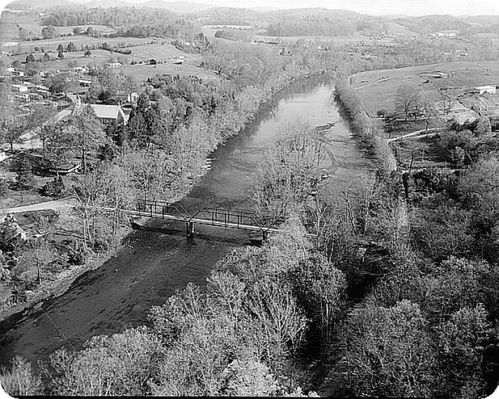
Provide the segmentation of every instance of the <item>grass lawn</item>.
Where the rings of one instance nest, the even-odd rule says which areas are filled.
[[[48,182],[53,180],[54,176],[44,176],[34,175],[35,184],[32,189],[26,190],[18,190],[15,186],[16,178],[17,174],[14,167],[15,162],[13,158],[10,158],[0,163],[0,177],[5,178],[9,185],[9,188],[3,197],[0,197],[0,209],[30,205],[42,202],[51,201],[55,198],[43,196],[37,191]],[[64,176],[62,177],[66,187],[70,187],[71,183],[71,176]]]

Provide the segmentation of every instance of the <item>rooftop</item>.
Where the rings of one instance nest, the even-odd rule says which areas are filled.
[[[119,113],[120,115],[121,113],[124,120],[124,115],[123,111],[120,106],[116,105],[108,105],[94,104],[90,104],[91,107],[99,119],[118,119]]]

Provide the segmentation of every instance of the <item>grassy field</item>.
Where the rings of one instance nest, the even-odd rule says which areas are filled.
[[[19,29],[17,26],[17,24],[29,31],[32,31],[33,33],[40,34],[42,27],[41,20],[38,16],[32,15],[18,14],[14,14],[3,12],[0,18],[0,38],[2,42],[13,41],[19,41]]]
[[[91,50],[91,57],[85,57],[83,51],[71,52],[64,52],[64,59],[58,59],[55,51],[61,40],[53,40],[50,44],[52,61],[40,65],[43,71],[55,71],[63,69],[70,69],[69,64],[73,66],[85,66],[91,63],[100,65],[113,61],[119,61],[124,65],[116,71],[122,70],[126,74],[134,76],[138,81],[142,81],[157,74],[165,74],[186,76],[193,75],[204,77],[217,77],[215,73],[199,66],[203,57],[199,54],[185,53],[172,45],[169,40],[149,38],[115,38],[111,39],[103,39],[110,45],[121,43],[133,44],[130,48],[133,54],[127,55],[101,50]],[[91,43],[99,44],[104,40],[82,36],[87,40],[77,41],[79,37],[65,38],[65,42],[73,41],[79,49],[83,45]],[[24,62],[26,58],[25,54],[9,57],[5,56],[1,57],[5,64],[9,64],[16,60]],[[183,65],[173,65],[173,59],[184,55],[185,60]],[[165,63],[154,65],[149,65],[150,59],[161,60]],[[132,61],[143,62],[143,64],[130,65]],[[35,58],[41,57],[42,53],[34,52]]]
[[[326,42],[331,43],[334,45],[357,44],[362,43],[368,43],[372,41],[368,37],[358,34],[348,36],[281,36],[259,35],[254,35],[253,38],[254,40],[271,41],[276,41],[282,44],[294,44],[299,40],[303,40],[306,42]]]
[[[123,71],[127,74],[134,76],[137,79],[141,79],[158,74],[183,75],[195,75],[201,77],[213,77],[217,76],[213,72],[199,66],[203,57],[199,54],[186,53],[176,48],[170,44],[163,44],[155,43],[131,48],[132,54],[126,57],[130,61],[134,60],[138,62],[145,61],[145,64],[127,65],[123,66]],[[180,56],[184,56],[185,60],[183,65],[174,65],[172,60]],[[147,65],[150,59],[160,60],[165,62],[157,65]]]
[[[157,65],[127,65],[122,67],[125,74],[133,76],[138,81],[142,81],[150,77],[152,77],[158,74],[162,74],[186,76],[197,76],[201,78],[220,78],[214,72],[201,67],[200,68],[199,56],[193,59],[192,54],[186,55],[186,60],[183,65],[176,65],[170,62]]]
[[[39,44],[45,42],[44,40],[29,42],[24,42],[19,39],[19,26],[32,33],[33,36],[41,37],[41,32],[44,26],[39,16],[33,15],[18,14],[2,13],[0,20],[0,37],[3,42],[14,42],[18,43],[22,46],[29,45],[33,43]],[[115,29],[102,25],[78,25],[85,30],[90,26],[104,34],[114,33]],[[72,34],[74,26],[67,26],[65,27],[55,27],[56,31],[59,35],[63,35]],[[60,40],[73,39],[70,37],[65,37],[63,38],[55,38]]]
[[[86,45],[91,46],[97,46],[104,42],[105,42],[112,46],[122,44],[133,46],[151,43],[163,39],[147,38],[126,38],[122,37],[112,38],[96,38],[83,35],[74,35],[76,36],[58,37],[51,39],[31,41],[18,42],[18,44],[12,45],[6,45],[2,46],[2,50],[11,52],[15,54],[19,52],[25,53],[34,51],[34,47],[43,47],[47,51],[55,51],[60,43],[66,47],[69,42],[73,42],[79,50]]]
[[[443,93],[438,89],[446,87],[455,87],[459,88],[473,86],[495,84],[499,83],[499,63],[494,61],[488,62],[455,62],[402,68],[398,69],[380,70],[364,72],[353,75],[351,82],[353,87],[362,99],[369,114],[374,117],[378,110],[384,109],[391,113],[394,109],[396,92],[399,86],[406,83],[415,85],[426,95],[434,101],[438,101],[444,99]],[[423,73],[442,72],[448,75],[448,78],[427,78]]]

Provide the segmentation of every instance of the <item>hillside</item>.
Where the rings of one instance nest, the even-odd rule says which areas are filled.
[[[426,34],[444,30],[463,30],[469,28],[471,25],[456,17],[449,15],[426,15],[428,16],[398,18],[393,21],[400,25],[401,25],[414,32],[422,34]]]
[[[256,25],[265,21],[266,14],[253,10],[241,8],[219,7],[200,11],[193,14],[202,24],[224,25]]]
[[[8,3],[6,7],[13,9],[22,9],[41,8],[45,8],[57,6],[71,6],[75,4],[67,0],[15,0],[15,1]]]
[[[198,3],[183,1],[176,1],[172,2],[160,0],[150,0],[144,3],[136,3],[135,6],[138,7],[142,7],[155,8],[166,9],[180,14],[187,13],[192,13],[201,11],[213,8],[210,4]]]
[[[368,34],[374,34],[382,30],[382,24],[385,20],[382,18],[360,14],[352,11],[342,10],[334,10],[323,8],[310,8],[306,9],[294,9],[274,11],[266,14],[269,24],[266,31],[270,35],[282,36],[299,35],[316,35],[339,36],[351,35],[357,32],[362,32]]]

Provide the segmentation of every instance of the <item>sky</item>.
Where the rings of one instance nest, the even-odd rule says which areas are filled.
[[[499,0],[387,0],[242,0],[189,0],[193,2],[208,4],[215,6],[246,7],[244,8],[259,7],[288,8],[297,8],[324,7],[334,9],[346,9],[372,15],[397,15],[401,14],[412,15],[445,14],[458,15],[484,15],[486,14],[499,15]],[[140,3],[148,0],[124,0],[130,3]],[[10,0],[0,0],[0,7],[5,4]],[[72,0],[79,3],[83,3],[91,0]],[[176,0],[179,1],[190,1],[188,0]]]

